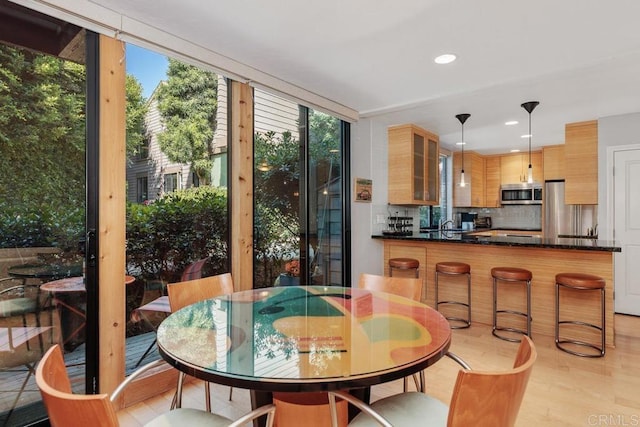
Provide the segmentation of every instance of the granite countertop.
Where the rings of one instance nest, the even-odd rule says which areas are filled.
[[[433,230],[425,233],[415,233],[409,236],[390,235],[382,234],[372,235],[372,239],[379,239],[432,242],[509,246],[562,249],[589,250],[611,252],[621,252],[621,248],[617,242],[609,240],[604,240],[589,238],[551,238],[513,235],[481,235],[494,230],[452,231]],[[538,232],[541,230],[530,230],[533,232]]]

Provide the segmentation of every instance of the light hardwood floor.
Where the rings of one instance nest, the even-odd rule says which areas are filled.
[[[616,349],[608,348],[605,357],[592,359],[573,356],[555,349],[553,337],[533,335],[538,353],[538,359],[532,374],[516,425],[520,427],[543,426],[640,426],[640,323],[640,318],[616,315]],[[491,335],[491,327],[474,323],[470,329],[453,331],[451,350],[466,360],[476,370],[501,370],[511,366],[518,345],[500,340]],[[427,392],[445,402],[449,402],[458,366],[448,359],[443,359],[426,371]],[[118,412],[122,427],[141,426],[153,416],[169,409],[172,393],[164,394]],[[247,390],[234,389],[232,402],[227,401],[228,387],[212,385],[214,398],[213,407],[216,412],[234,418],[249,410],[249,394]],[[184,407],[204,408],[203,388],[199,381],[195,381],[185,389]],[[400,392],[402,388],[401,380],[376,386],[372,390],[372,400]]]

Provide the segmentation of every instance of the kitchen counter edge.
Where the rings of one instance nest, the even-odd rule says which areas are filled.
[[[621,252],[621,247],[614,241],[591,239],[557,238],[544,238],[505,236],[475,236],[468,233],[461,233],[454,235],[447,233],[435,233],[422,233],[409,236],[391,235],[371,235],[372,239],[394,240],[415,241],[466,244],[472,244],[523,247],[577,250],[585,250],[609,252]]]

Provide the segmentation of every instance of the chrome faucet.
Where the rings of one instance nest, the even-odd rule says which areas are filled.
[[[453,221],[451,220],[443,220],[440,225],[440,229],[443,230],[444,230],[448,227],[446,227],[449,223],[452,227],[450,228],[453,228]]]

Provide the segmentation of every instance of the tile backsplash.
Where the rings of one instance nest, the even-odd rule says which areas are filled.
[[[492,220],[492,228],[513,229],[541,229],[542,225],[542,205],[513,205],[499,208],[454,208],[452,213],[461,212],[477,213],[479,217],[489,216]],[[392,216],[412,217],[413,229],[414,233],[418,233],[420,225],[420,211],[418,207],[412,207],[388,205],[374,205],[372,210],[373,218],[373,234],[380,234],[388,228],[388,218]]]
[[[474,209],[466,208],[456,208],[453,212],[465,212],[476,213],[480,216],[487,216],[491,217],[492,223],[492,228],[513,229],[541,229],[542,225],[542,205],[512,205],[510,206],[504,206],[500,208],[478,208]]]

